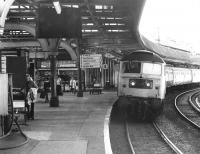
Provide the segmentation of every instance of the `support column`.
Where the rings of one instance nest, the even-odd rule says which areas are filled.
[[[59,105],[59,99],[57,95],[56,85],[57,77],[56,59],[56,57],[59,43],[59,39],[47,39],[48,45],[48,49],[50,52],[50,57],[49,55],[50,60],[50,64],[51,74],[50,78],[51,92],[50,105],[49,103],[50,107],[58,107]]]
[[[76,46],[77,60],[78,74],[78,90],[77,97],[83,97],[82,84],[82,75],[80,65],[80,61],[81,51],[79,47],[79,40],[77,40],[76,42],[77,48]]]
[[[101,85],[103,89],[104,87],[104,71],[103,66],[101,69],[100,67],[101,75]]]
[[[0,73],[2,73],[2,57],[1,59],[2,55],[2,52],[0,50]]]
[[[51,74],[50,78],[51,90],[51,96],[50,103],[50,107],[58,107],[59,105],[59,100],[57,95],[56,84],[57,75],[56,62],[56,56],[54,55],[50,55],[50,62]]]

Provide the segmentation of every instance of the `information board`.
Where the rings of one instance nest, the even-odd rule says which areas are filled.
[[[102,65],[102,55],[100,54],[83,54],[82,56],[81,54],[80,63],[81,68],[100,68]]]

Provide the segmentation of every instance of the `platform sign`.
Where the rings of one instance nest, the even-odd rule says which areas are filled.
[[[81,68],[100,68],[102,65],[102,55],[100,54],[83,54],[82,56],[81,54],[80,62]]]

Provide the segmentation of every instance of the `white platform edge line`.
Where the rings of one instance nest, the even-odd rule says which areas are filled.
[[[112,108],[112,105],[107,111],[105,116],[104,125],[104,140],[105,154],[113,154],[110,141],[109,129],[110,117],[111,112]]]

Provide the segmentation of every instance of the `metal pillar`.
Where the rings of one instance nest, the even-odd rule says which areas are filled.
[[[2,61],[1,56],[2,58],[2,52],[0,50],[0,73],[2,73]]]
[[[50,103],[50,107],[58,107],[59,105],[59,100],[57,95],[56,86],[57,71],[56,68],[56,56],[54,55],[50,55],[50,62],[51,74],[50,78],[51,88],[51,96]]]
[[[58,52],[59,39],[47,39],[46,42],[47,40],[48,49],[50,52],[50,57],[49,55],[50,60],[51,76],[50,76],[51,92],[50,105],[50,107],[58,107],[59,105],[59,100],[57,94],[56,86],[57,76],[56,60],[57,50]]]
[[[78,74],[78,88],[77,97],[83,97],[82,84],[82,77],[80,65],[80,61],[81,51],[79,47],[79,40],[77,40],[76,42],[77,48],[76,46],[77,60]]]

